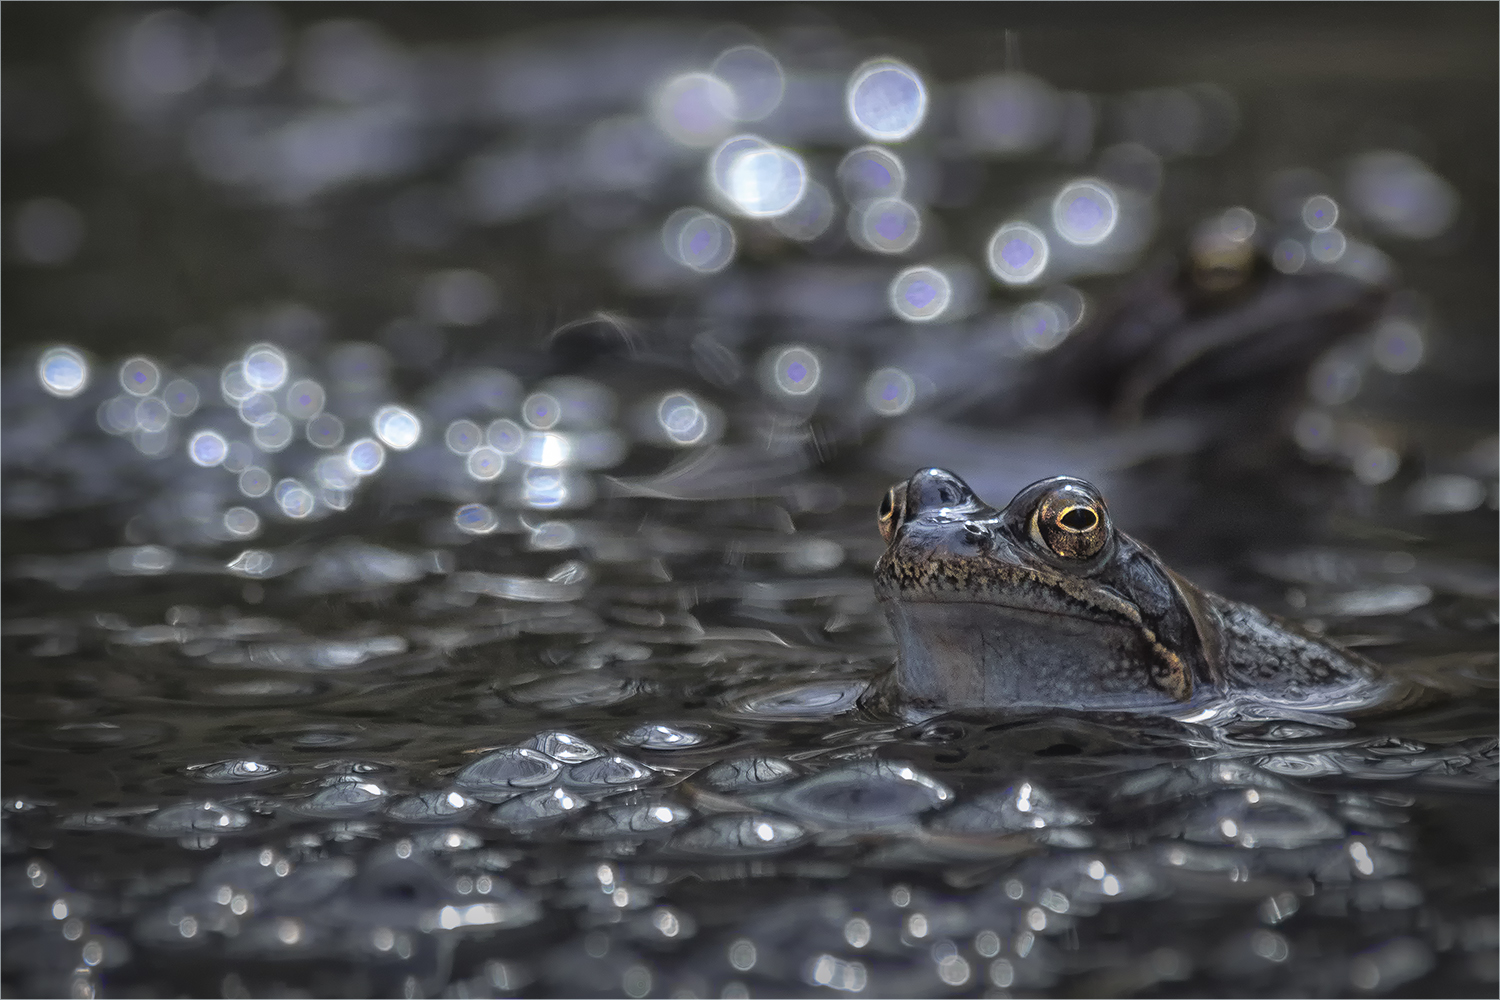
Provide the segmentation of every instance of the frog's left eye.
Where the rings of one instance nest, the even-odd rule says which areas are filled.
[[[1056,555],[1071,559],[1087,559],[1099,554],[1108,539],[1109,527],[1107,515],[1102,499],[1070,484],[1045,494],[1033,511],[1030,528],[1033,539]]]
[[[905,483],[903,482],[889,489],[881,502],[878,513],[878,525],[883,538],[889,544],[905,515]]]

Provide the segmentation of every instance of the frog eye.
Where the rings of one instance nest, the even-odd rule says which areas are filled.
[[[890,543],[904,516],[905,508],[905,483],[900,483],[888,490],[881,502],[878,513],[878,526],[885,542]]]
[[[1042,497],[1033,512],[1030,526],[1033,539],[1056,555],[1071,559],[1086,559],[1097,555],[1103,548],[1109,536],[1109,524],[1102,500],[1075,486],[1069,485],[1049,492]]]

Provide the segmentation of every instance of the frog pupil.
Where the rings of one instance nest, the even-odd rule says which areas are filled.
[[[891,494],[889,491],[882,500],[879,509],[879,517],[883,520],[891,516],[893,508]]]
[[[1098,522],[1098,516],[1091,510],[1084,507],[1072,507],[1058,517],[1058,523],[1068,529],[1080,532],[1087,531],[1095,527]]]

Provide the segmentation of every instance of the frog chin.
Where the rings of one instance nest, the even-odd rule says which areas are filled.
[[[1161,710],[1182,705],[1155,686],[1150,679],[1151,645],[1139,631],[1122,622],[1044,609],[997,604],[992,601],[930,599],[926,600],[885,600],[885,610],[898,644],[896,684],[906,698],[952,709],[1002,709],[1012,707],[1047,707],[1120,710]]]

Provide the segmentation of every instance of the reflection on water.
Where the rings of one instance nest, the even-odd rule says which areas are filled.
[[[12,31],[53,41],[6,68],[5,589],[4,983],[12,995],[610,996],[1493,993],[1496,974],[1494,431],[1492,164],[1473,155],[1493,53],[1475,66],[1465,27],[1340,29],[1308,56],[1249,66],[1204,19],[1148,46],[1121,26],[1039,25],[1013,36],[925,23],[891,43],[813,12],[768,12],[756,28],[677,21],[560,24],[523,33],[447,10],[416,29],[396,12],[242,5],[38,15]],[[1344,641],[1433,693],[1396,713],[1357,718],[1229,704],[1190,720],[1068,712],[910,721],[867,693],[894,653],[867,570],[881,550],[873,509],[891,479],[946,464],[994,500],[1044,475],[1083,474],[1105,489],[1114,518],[1192,579]],[[1432,79],[1363,81],[1366,97],[1309,96],[1295,80],[1383,58],[1389,38]],[[1057,48],[1059,34],[1121,55],[1117,64]]]

